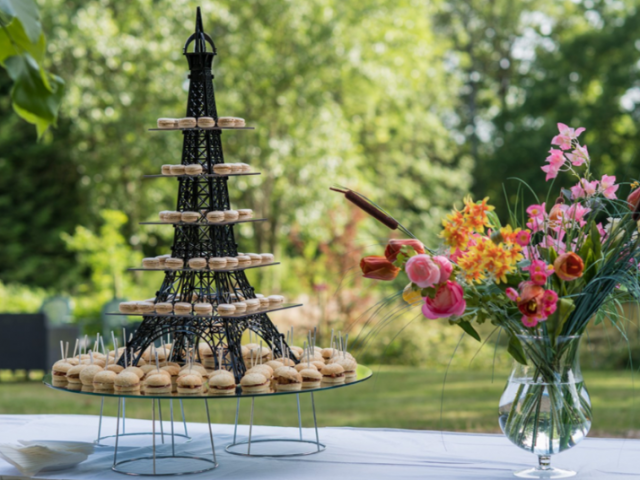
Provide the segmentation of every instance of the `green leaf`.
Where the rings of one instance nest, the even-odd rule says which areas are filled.
[[[590,238],[594,255],[596,261],[602,259],[602,250],[601,237],[595,222],[592,222],[591,225]]]
[[[37,62],[41,63],[44,58],[46,47],[46,42],[44,34],[41,34],[37,42],[32,43],[25,31],[22,23],[17,18],[4,28],[0,28],[0,65],[4,65],[4,60],[9,57],[23,54],[25,52],[31,55]]]
[[[468,321],[463,320],[457,323],[457,325],[458,325],[469,335],[475,339],[479,342],[481,341],[481,338],[477,331],[474,328]]]
[[[572,311],[576,308],[573,300],[568,298],[561,298],[558,300],[556,312],[547,318],[545,324],[550,337],[555,340],[555,339],[561,332]]]
[[[509,342],[507,351],[517,362],[523,365],[527,365],[526,357],[523,349],[521,344],[519,340],[516,336],[511,336]]]
[[[38,43],[42,33],[42,27],[40,21],[40,15],[36,4],[34,0],[0,0],[0,12],[11,19],[19,19],[23,26],[28,37],[33,44]]]
[[[496,230],[501,228],[501,223],[498,216],[495,212],[496,211],[490,211],[486,213],[489,220],[489,221],[491,228]]]
[[[14,109],[20,116],[30,123],[35,124],[38,130],[38,135],[41,136],[49,125],[55,124],[57,114],[64,91],[64,82],[59,77],[51,75],[48,79],[47,74],[29,54],[9,57],[5,61],[5,66],[14,83],[11,93]]]

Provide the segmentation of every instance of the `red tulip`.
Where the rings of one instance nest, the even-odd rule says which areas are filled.
[[[390,262],[394,262],[400,252],[402,246],[406,245],[411,247],[419,254],[424,254],[425,250],[423,244],[419,240],[413,239],[393,239],[389,241],[389,242],[385,250],[385,256]]]
[[[380,256],[368,256],[361,259],[360,266],[365,278],[390,281],[396,278],[401,269],[395,266],[388,260],[384,257]]]
[[[631,192],[627,199],[628,204],[631,210],[634,211],[637,207],[637,206],[640,201],[640,188],[637,188],[637,189]]]
[[[568,252],[559,256],[554,262],[554,269],[557,276],[564,281],[572,281],[582,276],[584,269],[584,263],[581,257],[573,252]]]

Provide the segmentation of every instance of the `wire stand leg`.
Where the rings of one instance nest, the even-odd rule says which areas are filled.
[[[299,433],[300,439],[302,442],[303,438],[302,427],[301,413],[300,402],[300,398],[299,394],[296,394],[297,402],[297,407],[299,426]]]
[[[159,420],[161,435],[161,439],[163,445],[165,443],[164,439],[163,424],[162,414],[161,405],[161,400],[159,399],[157,399],[158,405],[159,416]]]
[[[152,443],[153,465],[153,473],[155,476],[156,472],[156,452],[155,429],[155,401],[156,400],[152,399],[152,439],[153,439]]]
[[[100,440],[101,434],[101,430],[103,417],[104,397],[101,397],[101,402],[100,413],[98,431],[98,435],[95,443],[98,444]]]
[[[174,432],[174,428],[173,407],[173,403],[171,398],[170,401],[170,409],[171,429],[171,435],[172,451],[172,455],[175,456],[175,447]]]
[[[313,415],[316,440],[316,441],[318,452],[320,451],[320,447],[318,429],[317,422],[315,405],[313,392],[310,393],[311,398]]]
[[[126,406],[125,399],[123,396],[122,401],[122,410],[123,430],[123,436],[126,432]]]
[[[116,428],[115,446],[114,451],[114,457],[113,468],[115,468],[116,467],[117,459],[118,446],[119,434],[120,414],[121,408],[121,403],[118,399],[117,425]]]
[[[235,418],[234,435],[233,440],[233,444],[237,443],[236,442],[236,438],[238,425],[239,415],[240,401],[240,397],[238,397],[237,401],[237,405]]]
[[[205,404],[207,416],[208,425],[210,436],[211,445],[214,463],[217,464],[217,460],[216,455],[214,441],[211,424],[210,415],[208,404],[208,399],[205,398]]]
[[[183,402],[181,398],[179,401],[180,404],[182,417],[183,421],[185,436],[188,436],[187,429],[186,417],[185,416]]]
[[[254,411],[254,407],[255,397],[252,397],[251,403],[250,424],[249,434],[248,441],[248,449],[247,454],[250,455],[251,446],[252,432],[253,423]]]

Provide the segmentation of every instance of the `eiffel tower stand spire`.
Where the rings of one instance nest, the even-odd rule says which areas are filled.
[[[126,347],[128,357],[136,363],[146,349],[159,339],[170,334],[174,340],[173,361],[183,361],[188,345],[193,346],[205,342],[215,354],[216,368],[230,368],[238,382],[246,370],[241,351],[241,337],[247,328],[256,333],[271,349],[275,356],[288,356],[294,360],[284,339],[270,320],[266,312],[299,306],[288,304],[254,313],[223,316],[217,313],[217,305],[242,297],[246,299],[256,298],[254,289],[248,281],[242,267],[220,271],[189,269],[190,258],[233,257],[239,255],[233,227],[244,220],[219,224],[206,224],[206,212],[230,210],[228,183],[235,175],[215,175],[213,165],[224,163],[221,135],[225,127],[219,127],[213,84],[212,64],[216,49],[211,37],[203,31],[201,15],[198,7],[195,31],[186,42],[183,50],[191,71],[186,117],[213,117],[217,127],[181,129],[183,134],[182,165],[201,164],[204,173],[196,176],[178,176],[179,186],[176,211],[202,212],[202,218],[195,223],[174,223],[175,233],[171,257],[184,259],[184,268],[179,270],[165,270],[165,278],[156,296],[155,303],[168,302],[212,303],[213,315],[176,315],[144,314],[142,323]],[[222,366],[218,364],[218,354],[221,350],[223,354]],[[119,360],[124,363],[124,354]]]

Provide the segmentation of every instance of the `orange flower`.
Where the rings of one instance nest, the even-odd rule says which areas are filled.
[[[400,271],[400,268],[396,267],[384,257],[380,256],[370,256],[362,258],[361,263],[359,264],[365,278],[389,281],[395,279]]]
[[[412,247],[415,252],[419,254],[424,254],[425,252],[424,246],[419,240],[415,239],[393,239],[389,241],[389,242],[385,250],[385,256],[390,262],[394,262],[399,254],[402,247],[406,245]]]
[[[568,252],[559,256],[554,262],[554,269],[557,276],[564,281],[572,281],[582,276],[584,269],[584,263],[580,256],[573,252]]]
[[[522,314],[528,317],[539,317],[543,308],[543,301],[545,290],[542,286],[527,282],[527,284],[522,287],[520,295],[517,301],[518,308]]]

